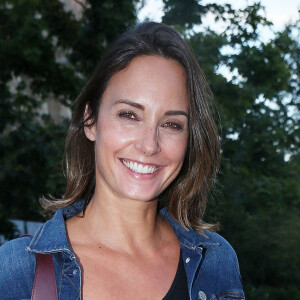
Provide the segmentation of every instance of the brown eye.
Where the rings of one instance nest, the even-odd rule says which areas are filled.
[[[173,122],[167,122],[163,124],[163,127],[169,128],[176,131],[179,131],[183,129],[183,126],[181,124]]]
[[[135,113],[134,113],[130,111],[123,111],[121,112],[117,115],[121,118],[132,120],[136,120],[137,122],[138,118]]]

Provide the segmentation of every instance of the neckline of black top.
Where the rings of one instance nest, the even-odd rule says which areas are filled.
[[[171,286],[169,290],[162,300],[190,300],[189,296],[187,280],[186,272],[185,270],[184,263],[181,252],[180,250],[180,254],[179,261],[176,274]]]

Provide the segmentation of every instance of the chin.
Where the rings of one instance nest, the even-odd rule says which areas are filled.
[[[132,190],[127,192],[120,193],[121,197],[137,201],[144,202],[148,202],[157,200],[160,194],[161,193],[156,193],[154,192],[150,193],[146,193],[146,192],[139,189],[137,191],[133,193]]]

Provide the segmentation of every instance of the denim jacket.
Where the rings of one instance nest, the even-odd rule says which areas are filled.
[[[0,247],[0,299],[30,299],[31,295],[36,264],[35,253],[51,253],[53,257],[59,300],[66,300],[81,299],[81,271],[79,263],[71,249],[66,235],[65,220],[81,211],[83,207],[83,202],[78,200],[71,206],[56,212],[52,219],[43,224],[32,238],[27,236],[10,241]],[[245,299],[244,297],[236,254],[228,242],[216,233],[205,231],[206,237],[200,235],[194,231],[185,229],[173,219],[167,209],[163,208],[160,213],[171,225],[179,240],[187,276],[190,299],[211,300]]]

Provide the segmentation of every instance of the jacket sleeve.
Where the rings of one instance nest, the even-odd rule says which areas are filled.
[[[26,249],[30,242],[32,238],[26,236],[12,240],[6,243],[0,247],[0,299],[30,299],[35,271],[35,267],[36,263],[35,254],[28,251]]]

